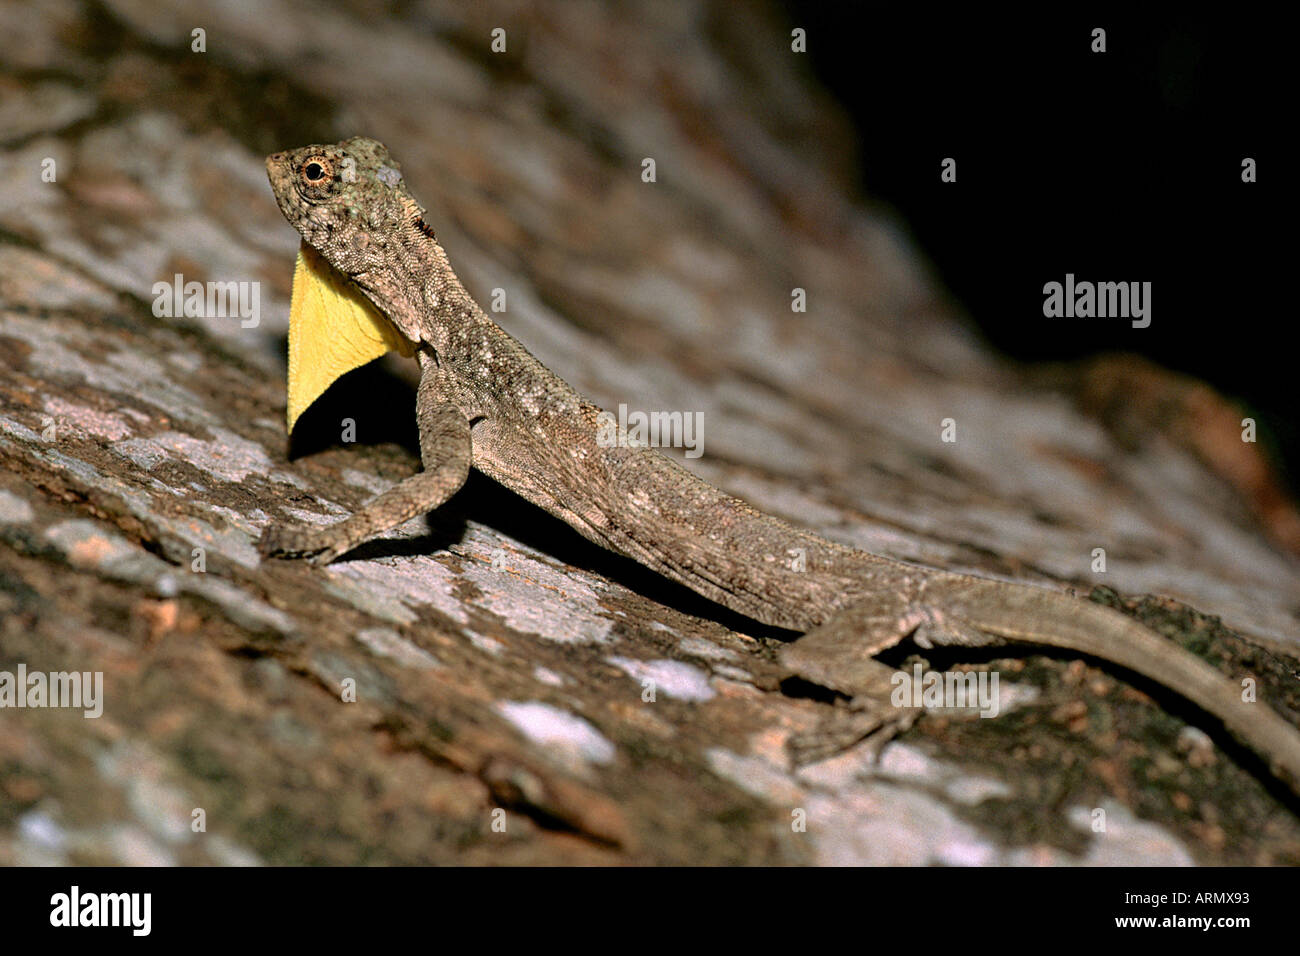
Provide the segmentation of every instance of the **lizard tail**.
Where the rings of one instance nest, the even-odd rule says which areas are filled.
[[[1017,586],[958,575],[945,575],[929,583],[926,604],[943,608],[946,613],[995,638],[991,641],[967,632],[949,635],[952,644],[1032,643],[1074,651],[1119,665],[1170,688],[1222,722],[1228,733],[1263,759],[1275,776],[1300,796],[1300,732],[1265,704],[1244,700],[1241,687],[1211,665],[1126,616],[1110,608],[1039,587]],[[931,635],[935,643],[947,642],[941,628]]]

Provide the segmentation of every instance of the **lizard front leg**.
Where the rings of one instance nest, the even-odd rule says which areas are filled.
[[[351,516],[327,527],[296,525],[271,525],[264,530],[258,544],[262,557],[308,558],[313,564],[327,564],[340,555],[373,537],[441,505],[463,485],[468,475],[472,457],[469,422],[459,408],[445,398],[437,367],[428,362],[422,375],[417,397],[417,410],[423,470],[376,497]]]

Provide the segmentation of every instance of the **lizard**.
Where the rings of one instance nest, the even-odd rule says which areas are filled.
[[[590,541],[632,559],[730,609],[766,625],[803,633],[779,651],[781,671],[857,701],[887,701],[892,671],[875,656],[909,638],[920,648],[1029,646],[1065,650],[1127,669],[1166,687],[1223,723],[1227,733],[1257,754],[1280,781],[1300,795],[1300,732],[1265,704],[1245,701],[1240,688],[1209,664],[1118,611],[1044,587],[925,567],[842,545],[768,515],[703,480],[655,449],[597,440],[601,412],[483,312],[463,285],[387,148],[375,139],[354,137],[338,143],[310,145],[266,157],[268,176],[278,207],[300,236],[369,305],[421,366],[416,406],[422,468],[331,526],[270,523],[257,541],[260,555],[328,563],[363,542],[440,506],[477,470],[564,522]],[[872,717],[877,730],[906,720]],[[803,568],[794,568],[786,556],[802,549]]]

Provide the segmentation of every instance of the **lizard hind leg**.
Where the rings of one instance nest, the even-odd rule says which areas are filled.
[[[783,648],[779,656],[787,674],[850,696],[870,690],[878,683],[881,670],[889,670],[874,660],[876,655],[896,645],[914,630],[919,622],[908,615],[902,605],[895,602],[870,599],[862,603],[852,605]]]
[[[1002,638],[979,628],[961,617],[938,608],[922,606],[916,609],[911,616],[918,621],[912,636],[917,646],[927,650],[936,646],[981,647],[994,647],[1005,646],[1008,642]]]
[[[822,719],[814,730],[791,737],[786,748],[795,767],[820,760],[868,739],[873,753],[916,720],[920,710],[909,706],[897,706],[894,700],[894,669],[874,659],[876,655],[898,644],[921,624],[916,615],[907,612],[905,603],[889,594],[852,605],[782,649],[779,657],[786,674],[851,697],[847,707],[838,707]]]

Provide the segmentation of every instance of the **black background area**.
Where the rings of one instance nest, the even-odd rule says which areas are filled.
[[[1295,118],[1279,81],[1286,30],[1256,9],[1042,10],[1012,14],[785,0],[789,24],[807,29],[809,66],[851,115],[860,138],[861,188],[897,208],[953,295],[996,348],[1022,360],[1073,359],[1110,351],[1130,351],[1209,381],[1259,419],[1264,446],[1280,455],[1289,486],[1300,489],[1300,431],[1295,420],[1295,308],[1282,294],[1289,276],[1282,250],[1295,244],[1284,225],[1281,186],[1292,170],[1276,145]],[[1071,274],[1090,281],[1151,281],[1152,326],[1136,330],[1124,319],[1048,319],[1043,316],[1043,284]],[[957,159],[957,183],[940,182],[940,163],[945,156]],[[1258,183],[1241,182],[1244,157],[1257,160]],[[1091,53],[1093,28],[1106,29],[1107,53]]]

